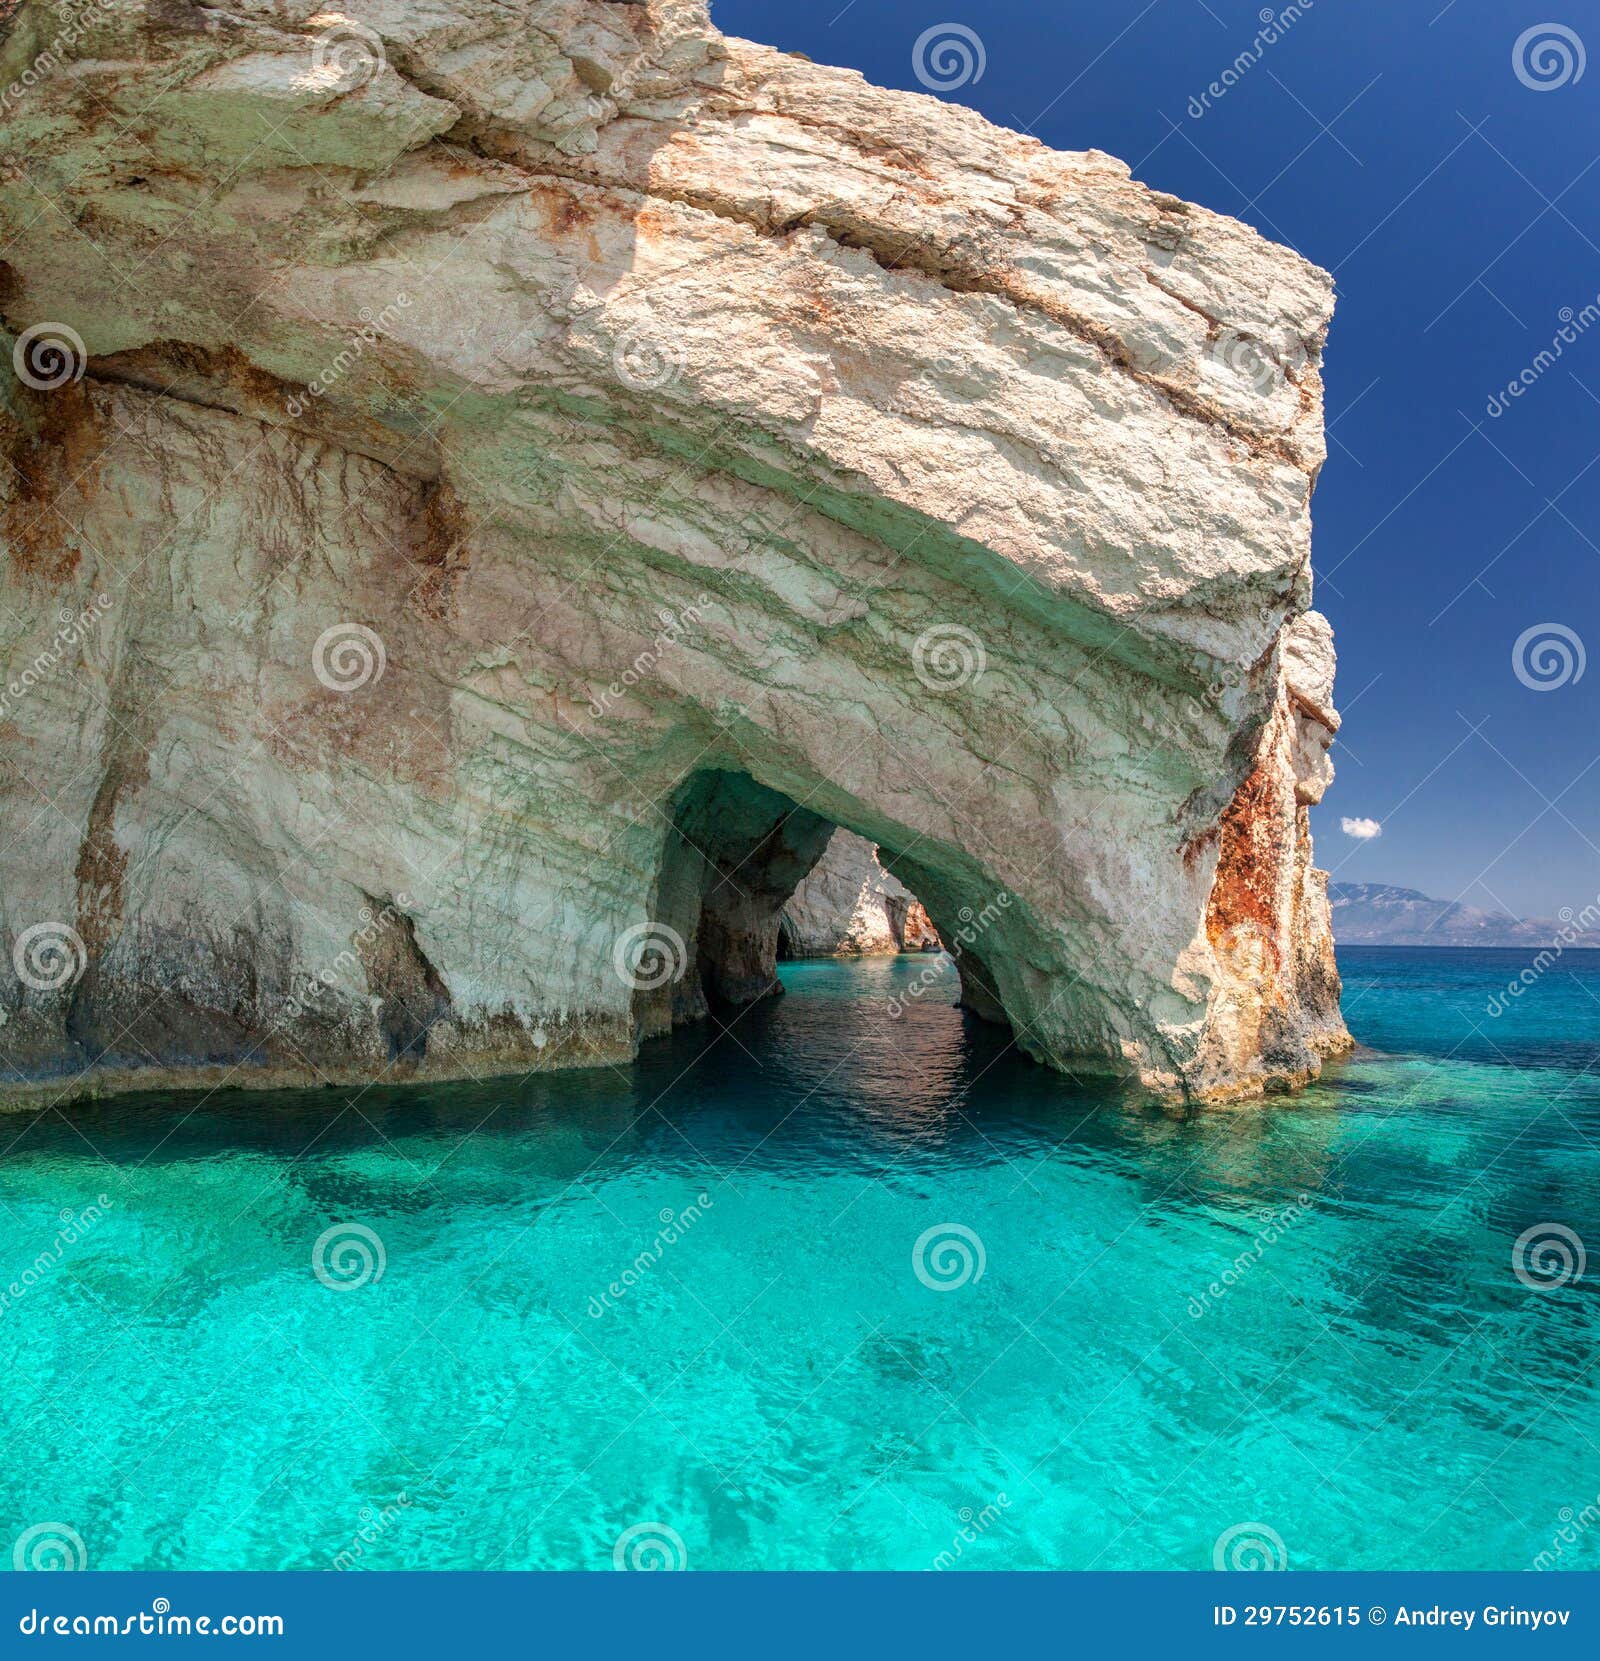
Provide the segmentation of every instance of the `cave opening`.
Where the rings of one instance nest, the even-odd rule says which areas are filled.
[[[968,931],[961,920],[971,915],[960,886],[922,858],[916,845],[899,849],[863,816],[854,823],[822,814],[743,772],[706,768],[690,776],[672,797],[653,903],[655,926],[677,956],[672,978],[655,977],[635,990],[634,1015],[642,1038],[708,1015],[724,1017],[783,991],[778,962],[817,957],[856,957],[904,951],[937,952]],[[1007,1024],[981,951],[957,943],[952,952],[960,973],[962,1006],[980,1017]]]
[[[922,902],[897,875],[879,845],[842,827],[835,827],[821,857],[800,882],[780,912],[777,952],[779,962],[812,959],[880,956],[902,953],[938,953],[944,946]]]

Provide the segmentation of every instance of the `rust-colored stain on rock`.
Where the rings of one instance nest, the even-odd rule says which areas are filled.
[[[1220,945],[1238,928],[1248,928],[1260,936],[1276,967],[1282,969],[1276,923],[1278,912],[1275,896],[1278,875],[1287,850],[1288,822],[1278,801],[1274,774],[1265,761],[1260,761],[1240,786],[1221,819],[1218,864],[1206,915],[1207,938]]]
[[[97,486],[98,464],[105,442],[103,424],[88,390],[74,381],[52,391],[28,396],[24,408],[32,424],[0,416],[0,442],[14,475],[0,518],[0,528],[9,544],[13,564],[19,573],[53,584],[65,584],[77,570],[80,554],[73,537],[72,509],[92,497]]]

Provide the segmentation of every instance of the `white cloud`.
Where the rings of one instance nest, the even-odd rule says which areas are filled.
[[[1346,835],[1362,840],[1368,840],[1380,836],[1382,832],[1381,822],[1370,818],[1362,818],[1342,817],[1341,828]]]

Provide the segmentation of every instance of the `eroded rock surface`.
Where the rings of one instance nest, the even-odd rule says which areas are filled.
[[[1144,187],[1105,154],[1058,154],[955,107],[717,34],[699,0],[353,0],[341,14],[295,0],[57,8],[26,0],[0,24],[0,321],[7,332],[0,605],[0,933],[18,974],[0,978],[0,1063],[16,1094],[144,1084],[447,1076],[622,1059],[668,1022],[764,991],[780,907],[837,824],[878,845],[961,955],[968,997],[1044,1062],[1135,1075],[1160,1089],[1221,1098],[1303,1079],[1344,1042],[1324,891],[1306,832],[1334,728],[1331,640],[1311,605],[1309,496],[1323,457],[1319,360],[1332,304],[1327,275],[1238,223]]]

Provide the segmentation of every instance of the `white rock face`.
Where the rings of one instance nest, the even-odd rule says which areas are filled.
[[[1309,495],[1323,458],[1319,359],[1332,305],[1327,275],[1235,222],[1140,186],[1110,156],[1055,153],[958,108],[718,35],[699,0],[354,0],[339,14],[300,0],[84,8],[70,31],[43,0],[22,0],[0,44],[0,317],[7,332],[0,600],[0,935],[19,973],[0,977],[0,1064],[15,1096],[134,1085],[443,1076],[620,1060],[673,1020],[768,991],[781,909],[839,825],[881,847],[960,955],[967,997],[1046,1063],[1135,1075],[1159,1090],[1217,1099],[1302,1080],[1344,1043],[1322,874],[1313,871],[1305,808],[1327,785],[1333,652],[1311,604]]]
[[[834,832],[821,858],[804,878],[784,906],[780,927],[780,939],[792,957],[886,955],[908,950],[938,949],[938,938],[919,900],[891,873],[883,868],[875,845],[842,828]]]

